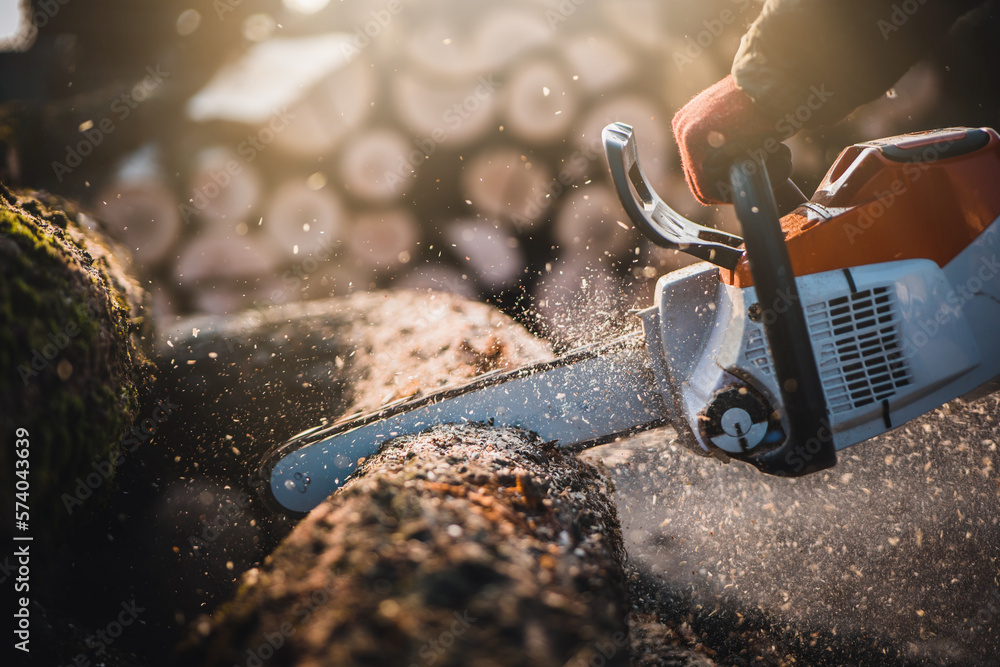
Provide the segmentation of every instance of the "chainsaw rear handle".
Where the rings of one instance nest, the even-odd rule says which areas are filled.
[[[829,424],[825,399],[779,216],[777,203],[764,165],[760,160],[734,162],[729,171],[735,210],[742,229],[746,253],[759,306],[765,313],[770,309],[771,316],[763,318],[764,329],[772,357],[783,409],[787,419],[788,434],[782,445],[772,450],[750,455],[746,460],[764,472],[780,475],[798,476],[833,466],[836,462],[835,448]]]

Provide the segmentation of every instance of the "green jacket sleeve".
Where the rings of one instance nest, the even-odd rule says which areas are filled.
[[[983,0],[766,0],[762,12],[744,36],[732,67],[732,73],[737,84],[762,110],[778,119],[793,118],[788,135],[800,128],[836,122],[855,108],[885,92],[945,35],[958,18]]]

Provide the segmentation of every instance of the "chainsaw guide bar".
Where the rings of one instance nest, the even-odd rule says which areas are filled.
[[[397,436],[414,434],[440,423],[478,422],[498,426],[523,428],[567,448],[581,448],[597,445],[625,435],[665,425],[668,411],[658,392],[641,334],[637,332],[610,341],[580,348],[556,359],[508,371],[488,373],[465,385],[387,406],[367,415],[301,433],[267,456],[258,473],[265,496],[286,512],[305,513],[340,486],[356,470],[358,459],[376,454],[383,442]]]

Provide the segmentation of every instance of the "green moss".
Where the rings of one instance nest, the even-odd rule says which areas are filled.
[[[63,230],[74,225],[62,212],[47,212],[38,202],[28,201],[13,207],[5,196],[0,199],[0,320],[5,324],[0,329],[0,433],[21,427],[29,429],[33,519],[36,530],[56,537],[78,512],[68,513],[61,498],[74,496],[78,481],[94,471],[93,464],[115,460],[123,434],[138,411],[140,375],[145,358],[131,336],[130,299],[135,295],[122,293],[116,286],[126,279],[111,257],[95,260],[85,244],[77,243]],[[10,488],[13,481],[12,449],[0,447],[0,488]],[[106,480],[84,503],[89,511],[95,509],[113,486]]]

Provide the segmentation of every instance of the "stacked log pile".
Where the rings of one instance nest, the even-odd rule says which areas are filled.
[[[163,142],[140,179],[126,169],[96,196],[97,211],[117,224],[162,293],[153,299],[168,314],[232,312],[246,305],[280,303],[393,285],[434,286],[489,300],[557,339],[570,339],[589,329],[592,320],[613,320],[646,295],[651,279],[679,260],[671,253],[657,252],[625,224],[607,177],[599,131],[611,120],[635,124],[649,174],[658,188],[688,201],[674,161],[668,118],[689,94],[721,75],[725,68],[712,57],[698,58],[680,72],[671,58],[684,39],[670,9],[653,1],[570,3],[524,0],[499,6],[437,2],[427,7],[357,0],[332,4],[310,17],[276,16],[287,37],[329,31],[347,33],[342,61],[285,110],[257,125],[217,121],[191,122],[184,141]],[[733,42],[749,15],[736,22],[721,39]]]
[[[211,12],[168,2],[147,17],[102,6],[103,12],[61,11],[39,33],[46,41],[10,69],[48,82],[46,102],[20,101],[0,108],[0,176],[86,198],[97,214],[108,219],[138,259],[158,314],[218,313],[394,285],[431,286],[489,300],[555,340],[573,340],[647,296],[654,277],[686,259],[659,251],[629,231],[607,248],[602,241],[622,215],[609,190],[598,134],[606,123],[619,120],[635,124],[646,170],[665,198],[690,217],[733,231],[731,211],[698,207],[682,184],[669,131],[669,118],[689,97],[727,73],[738,39],[760,4],[719,0],[695,4],[647,0],[518,0],[498,6],[483,2],[369,0],[261,2],[213,4]],[[799,178],[808,192],[839,149],[851,141],[918,127],[942,84],[939,70],[917,67],[887,97],[856,114],[854,122],[792,140]],[[37,54],[76,30],[77,40],[65,57],[81,65],[63,69]],[[127,35],[137,64],[104,47],[121,41]],[[585,187],[598,194],[584,212],[571,193]],[[131,150],[146,169],[112,166]]]

